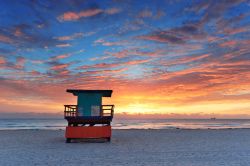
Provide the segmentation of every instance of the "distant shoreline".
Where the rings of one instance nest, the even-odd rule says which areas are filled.
[[[169,130],[176,129],[225,129],[246,128],[250,128],[250,120],[246,119],[218,119],[214,120],[206,119],[166,119],[168,120],[162,119],[151,119],[153,120],[145,119],[146,120],[140,119],[134,119],[124,120],[114,119],[112,122],[112,128],[115,129],[171,129]],[[0,119],[0,130],[29,129],[50,129],[48,130],[64,129],[67,125],[67,121],[63,119]]]
[[[125,130],[123,131],[129,130],[133,131],[133,130],[137,131],[140,130],[144,131],[149,130],[163,130],[170,131],[179,130],[186,131],[193,130],[191,131],[196,130],[205,130],[203,131],[208,130],[219,130],[217,131],[224,130],[250,130],[250,128],[228,128],[214,129],[210,128],[204,129],[205,128],[201,129],[191,129],[177,128],[169,129],[165,128],[161,129],[138,129],[134,128],[126,129],[113,129],[112,127],[112,131],[121,131]],[[65,129],[0,129],[0,133],[2,131],[65,131]]]

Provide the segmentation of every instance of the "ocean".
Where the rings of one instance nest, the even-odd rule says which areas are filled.
[[[112,123],[112,128],[115,129],[225,129],[246,128],[250,128],[250,119],[114,119]],[[44,129],[55,130],[64,129],[67,124],[67,121],[63,119],[0,119],[0,130],[8,130],[29,129]]]

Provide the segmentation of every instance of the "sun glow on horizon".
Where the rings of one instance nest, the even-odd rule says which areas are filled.
[[[28,1],[24,4],[21,0],[14,3],[7,1],[0,4],[0,18],[0,102],[1,106],[0,113],[7,112],[63,113],[63,104],[76,104],[76,97],[65,92],[66,89],[113,89],[112,98],[103,99],[103,104],[115,104],[115,114],[164,114],[168,115],[177,114],[190,116],[215,114],[223,116],[238,117],[250,116],[250,42],[249,38],[250,26],[250,4],[246,1],[175,1],[144,1],[127,1],[123,2],[107,0],[102,1],[88,0],[80,2],[73,0],[64,0],[59,5],[54,1]]]

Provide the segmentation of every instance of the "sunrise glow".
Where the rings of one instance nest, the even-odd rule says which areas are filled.
[[[113,89],[112,99],[103,99],[107,103],[112,103],[116,105],[116,114],[162,114],[176,117],[184,115],[188,117],[209,117],[214,116],[236,118],[250,117],[250,23],[250,4],[246,1],[185,1],[173,3],[169,1],[146,1],[115,1],[111,3],[107,1],[67,1],[63,1],[59,4],[53,1],[27,1],[27,3],[6,1],[0,4],[0,87],[1,91],[0,95],[1,113],[31,112],[36,113],[63,113],[63,104],[76,104],[76,98],[66,92],[66,89]]]

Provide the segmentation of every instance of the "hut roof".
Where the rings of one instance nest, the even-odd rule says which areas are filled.
[[[111,90],[89,90],[75,89],[67,89],[66,92],[73,93],[73,95],[77,96],[77,94],[82,93],[101,93],[102,95],[102,97],[111,97],[113,91]]]

